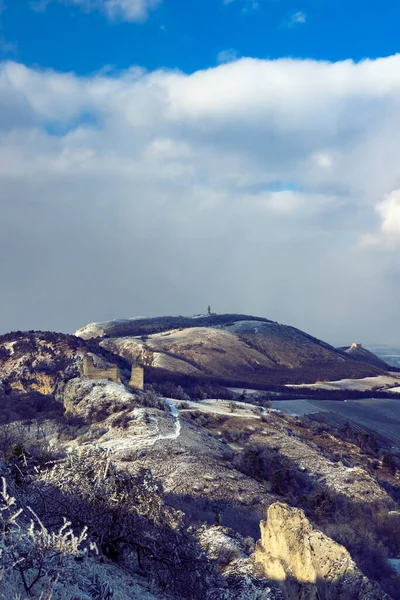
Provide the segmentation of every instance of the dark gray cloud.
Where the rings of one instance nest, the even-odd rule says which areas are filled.
[[[1,263],[0,330],[37,328],[72,331],[90,321],[142,315],[189,314],[205,310],[209,302],[217,312],[237,311],[258,314],[298,326],[334,343],[359,341],[397,342],[400,332],[396,317],[398,310],[397,252],[400,241],[400,185],[397,162],[400,143],[396,132],[400,117],[397,100],[400,89],[400,56],[357,64],[349,62],[334,64],[290,60],[266,61],[244,59],[191,75],[161,71],[148,74],[136,69],[115,76],[99,75],[83,78],[46,71],[36,71],[14,63],[4,63],[0,68],[0,171]]]

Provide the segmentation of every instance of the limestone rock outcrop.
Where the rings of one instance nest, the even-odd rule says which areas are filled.
[[[302,510],[277,502],[269,507],[266,521],[261,522],[261,539],[257,544],[254,557],[256,561],[262,568],[267,578],[279,582],[288,600],[390,600],[389,596],[382,591],[378,584],[369,580],[362,574],[346,549],[312,526]]]
[[[97,419],[100,420],[100,417],[106,418],[110,413],[125,409],[133,409],[136,404],[136,397],[131,393],[127,391],[124,385],[105,380],[91,380],[87,378],[80,377],[69,380],[63,388],[62,395],[62,399],[66,413],[72,416],[77,416],[92,421],[95,413],[97,414]]]

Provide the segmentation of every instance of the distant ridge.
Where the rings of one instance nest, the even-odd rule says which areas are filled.
[[[379,368],[386,370],[390,370],[390,365],[373,353],[367,349],[363,347],[361,343],[352,343],[351,347],[342,347],[338,349],[344,352],[349,355],[352,359],[373,365]]]
[[[283,325],[262,317],[237,314],[181,316],[168,316],[133,319],[118,319],[103,323],[92,323],[78,330],[75,335],[87,340],[95,338],[102,347],[122,357],[130,363],[139,360],[145,365],[147,380],[190,378],[196,380],[235,386],[265,388],[271,385],[280,385],[288,383],[313,383],[319,380],[327,381],[348,378],[359,378],[383,374],[389,367],[382,361],[374,365],[370,361],[364,362],[294,327]]]
[[[94,337],[110,337],[133,336],[149,335],[175,329],[191,328],[198,327],[216,327],[225,325],[239,321],[258,321],[268,323],[274,323],[271,320],[261,317],[238,314],[210,314],[212,315],[176,316],[146,317],[135,317],[127,319],[117,319],[107,322],[91,323],[76,331],[75,335],[84,339],[90,339]]]

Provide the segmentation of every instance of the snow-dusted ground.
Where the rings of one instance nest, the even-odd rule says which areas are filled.
[[[276,323],[268,322],[256,320],[253,321],[249,320],[243,320],[241,321],[237,321],[231,325],[222,326],[224,329],[230,332],[235,334],[246,333],[259,333],[263,328],[267,327],[276,326],[280,326]]]
[[[73,414],[86,417],[91,409],[98,409],[105,402],[112,403],[117,407],[130,407],[134,410],[138,402],[134,394],[128,391],[123,384],[114,382],[104,379],[98,379],[94,380],[83,377],[72,379],[67,383],[63,392],[63,401],[66,410]]]
[[[332,390],[339,389],[343,390],[347,389],[350,390],[363,391],[376,390],[382,388],[387,389],[399,385],[399,377],[395,376],[389,376],[381,375],[383,376],[370,377],[359,379],[345,379],[334,381],[311,383],[313,384],[287,384],[286,387],[295,389],[300,388],[321,389]]]
[[[281,452],[297,464],[312,477],[338,492],[348,494],[352,497],[368,502],[380,499],[390,503],[389,497],[366,472],[358,468],[352,471],[351,478],[348,470],[344,465],[332,462],[308,443],[292,435],[287,425],[275,420],[273,414],[270,414],[270,421],[263,424],[262,430],[255,434],[254,440],[273,447],[279,447]],[[233,414],[230,409],[230,402],[219,400],[207,400],[189,403],[191,410],[195,409],[210,413],[224,414],[232,418],[237,417],[256,419],[260,417],[253,412],[255,407],[249,404],[241,403],[235,403],[236,407]],[[321,412],[321,406],[316,407],[309,403],[308,411]],[[332,402],[328,404],[340,406],[345,409],[348,403]],[[280,407],[286,401],[275,401],[272,406]],[[308,401],[300,400],[301,405],[305,407]],[[274,412],[267,409],[268,414]],[[292,403],[297,405],[297,400]]]
[[[172,341],[184,339],[188,337],[194,337],[197,335],[203,335],[211,340],[215,336],[214,329],[211,328],[209,329],[201,327],[189,327],[191,328],[177,329],[172,329],[148,335],[148,340],[163,340],[168,337],[168,344]]]
[[[99,599],[128,600],[168,600],[161,590],[153,593],[150,590],[151,584],[142,577],[135,576],[117,565],[105,561],[99,562],[96,558],[86,557],[81,561],[71,561],[71,564],[58,572],[56,581],[53,586],[49,586],[49,577],[43,577],[41,581],[38,581],[34,589],[35,594],[28,597],[40,600],[51,597],[52,600],[88,600]],[[27,597],[20,578],[2,574],[0,582],[0,600],[21,600]],[[22,528],[20,535],[24,536],[25,532]],[[49,596],[49,587],[51,587],[51,596]]]
[[[13,341],[9,342],[5,342],[3,343],[3,347],[7,350],[9,350],[11,354],[11,356],[14,355],[15,349],[14,351],[14,346],[16,343],[16,341]]]
[[[299,416],[304,416],[310,414],[314,414],[328,411],[320,407],[313,404],[307,400],[302,399],[294,400],[272,401],[273,408],[287,413],[292,415]]]
[[[94,337],[104,337],[104,330],[103,323],[94,322],[87,325],[79,329],[75,333],[75,335],[84,339],[88,339]]]
[[[103,322],[96,322],[90,323],[79,329],[75,333],[76,337],[81,337],[84,339],[88,339],[94,337],[104,337],[107,327],[111,324],[122,324],[132,322],[130,321],[145,320],[152,317],[139,316],[137,317],[133,317],[126,319],[114,319],[109,321]]]
[[[386,491],[362,468],[354,467],[351,471],[340,462],[333,462],[309,442],[291,433],[287,424],[277,422],[272,420],[270,425],[265,423],[263,430],[253,436],[254,442],[264,444],[272,448],[279,448],[280,454],[285,455],[314,480],[338,493],[346,495],[354,501],[361,501],[367,503],[379,500],[384,502],[387,506],[392,506],[392,502]]]
[[[216,399],[208,399],[194,402],[190,401],[186,402],[187,408],[182,410],[196,410],[207,413],[228,415],[234,417],[260,418],[260,413],[254,405],[248,403],[231,401]],[[180,401],[174,400],[179,406]]]
[[[166,398],[165,403],[170,407],[170,412],[174,419],[174,430],[170,433],[164,435],[160,434],[156,441],[159,440],[176,439],[180,436],[181,430],[181,424],[179,416],[179,411],[176,406],[173,400],[167,400]]]
[[[136,408],[131,412],[135,418],[127,428],[117,434],[115,430],[110,430],[101,438],[97,441],[98,445],[117,453],[148,449],[165,440],[176,440],[181,434],[182,425],[179,416],[179,411],[175,405],[176,401],[165,399],[165,403],[169,406],[171,417],[161,412],[145,408]]]

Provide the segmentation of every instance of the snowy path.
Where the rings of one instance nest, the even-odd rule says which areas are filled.
[[[173,400],[167,400],[166,398],[165,403],[169,406],[170,412],[174,419],[174,432],[165,436],[162,436],[158,439],[176,439],[180,436],[181,430],[181,422],[179,416],[179,411],[174,404]]]
[[[158,418],[154,415],[149,415],[152,423],[152,427],[150,427],[144,435],[133,435],[122,438],[118,437],[106,440],[99,445],[104,448],[109,449],[114,452],[126,451],[134,449],[139,450],[153,447],[158,441],[167,440],[174,440],[180,437],[181,431],[181,422],[179,416],[180,411],[175,406],[173,401],[168,399],[163,399],[169,408],[170,413],[173,418],[173,428],[170,433],[162,434],[160,431]],[[142,408],[137,410],[147,412]]]
[[[156,421],[156,425],[157,435],[152,439],[147,441],[146,445],[150,446],[154,446],[156,442],[163,440],[171,440],[176,439],[180,436],[181,430],[181,422],[179,416],[179,411],[174,404],[173,400],[167,399],[163,399],[168,406],[171,414],[174,420],[174,428],[173,432],[163,435],[160,433],[157,420]]]

